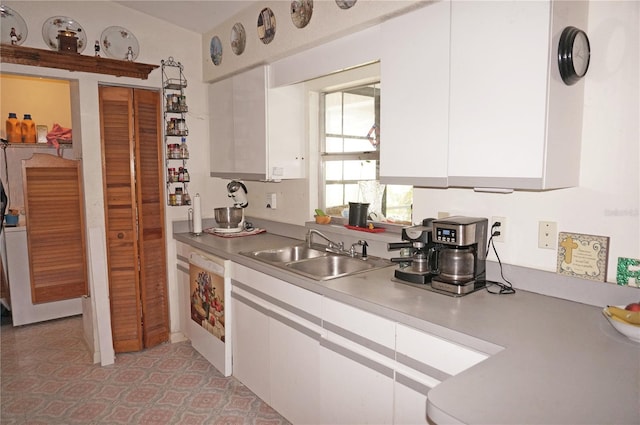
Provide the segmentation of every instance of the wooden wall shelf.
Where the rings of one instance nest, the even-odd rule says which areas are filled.
[[[91,56],[87,56],[75,53],[62,52],[5,44],[0,44],[0,61],[6,63],[53,68],[84,72],[130,77],[134,78],[147,79],[150,72],[159,67],[159,65],[155,65]]]

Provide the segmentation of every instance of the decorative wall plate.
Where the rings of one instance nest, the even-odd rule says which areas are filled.
[[[0,35],[1,33],[0,43],[19,45],[23,44],[27,37],[28,33],[28,29],[24,20],[17,12],[5,5],[0,5]]]
[[[129,60],[135,60],[139,54],[139,44],[137,38],[128,29],[118,26],[112,26],[107,28],[102,32],[100,40],[103,49],[107,56],[114,59]],[[131,53],[129,53],[129,48],[131,48]]]
[[[44,41],[51,50],[58,51],[58,31],[72,31],[78,39],[77,42],[77,52],[81,54],[87,45],[85,32],[80,24],[75,20],[71,18],[63,16],[55,16],[47,19],[43,25],[42,32]]]
[[[232,50],[236,55],[240,55],[244,52],[246,45],[246,32],[244,26],[240,23],[235,23],[231,31],[231,46]]]
[[[219,36],[212,36],[210,43],[210,56],[213,64],[217,66],[221,64],[223,51],[221,42]]]
[[[291,17],[292,21],[297,28],[304,28],[309,22],[312,16],[313,8],[313,0],[292,0],[290,7]]]
[[[342,9],[348,9],[355,5],[355,2],[356,4],[357,0],[335,0],[337,5]]]
[[[274,39],[276,31],[276,19],[274,14],[270,8],[263,8],[258,17],[257,25],[258,35],[261,40],[264,44],[268,44]]]

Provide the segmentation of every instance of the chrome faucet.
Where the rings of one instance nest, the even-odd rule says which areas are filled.
[[[332,241],[326,236],[322,233],[314,229],[309,229],[306,238],[307,245],[310,249],[312,245],[312,237],[314,234],[324,239],[327,243],[326,250],[330,252],[339,253],[344,252],[344,243],[342,242],[336,243]]]
[[[367,252],[367,248],[368,244],[365,240],[360,240],[355,243],[352,244],[348,252],[351,257],[355,257],[356,255],[356,246],[362,246],[362,250],[361,257],[364,260],[366,260],[368,256]]]

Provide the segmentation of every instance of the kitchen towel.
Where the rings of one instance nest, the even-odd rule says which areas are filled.
[[[201,205],[201,201],[198,193],[194,196],[193,201],[193,233],[198,234],[202,233],[202,222]]]

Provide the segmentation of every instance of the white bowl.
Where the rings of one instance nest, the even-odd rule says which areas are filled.
[[[609,316],[606,306],[603,310],[603,314],[615,329],[619,332],[624,335],[631,340],[640,343],[640,326],[625,323],[621,321],[617,320],[613,317]],[[626,307],[624,306],[617,306],[623,309]]]

